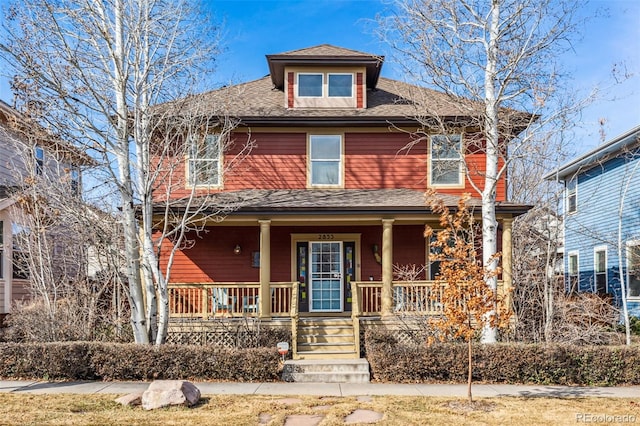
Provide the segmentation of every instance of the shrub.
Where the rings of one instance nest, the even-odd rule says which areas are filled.
[[[64,380],[143,380],[166,379],[256,381],[273,381],[279,378],[279,356],[275,348],[230,349],[207,346],[189,346],[173,345],[153,346],[130,344],[115,344],[91,342],[74,342],[70,343],[34,343],[22,344],[10,343],[0,344],[0,377],[5,378]]]
[[[474,348],[474,381],[498,383],[551,384],[566,385],[593,385],[604,386],[640,384],[640,346],[599,346],[502,344],[478,345]],[[443,343],[419,346],[403,344],[394,337],[394,332],[382,329],[367,329],[365,341],[367,356],[375,380],[404,383],[429,382],[449,382],[464,383],[466,379],[466,346],[459,343]]]

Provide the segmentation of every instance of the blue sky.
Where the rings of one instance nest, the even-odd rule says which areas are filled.
[[[219,57],[217,79],[220,84],[253,80],[264,76],[269,73],[264,55],[279,53],[326,43],[371,53],[387,55],[382,74],[387,77],[403,79],[390,59],[391,51],[375,36],[373,18],[389,9],[388,0],[292,0],[286,1],[219,0],[206,2],[206,9],[219,21],[224,21],[224,53]],[[585,111],[576,131],[580,140],[575,152],[580,153],[597,146],[599,142],[599,120],[604,119],[607,139],[615,137],[640,123],[640,0],[595,0],[581,11],[584,16],[596,15],[585,29],[583,38],[563,60],[566,67],[574,72],[576,87],[585,93],[598,85],[604,94]],[[623,63],[631,77],[620,84],[614,84],[611,71],[616,63],[619,70]],[[10,102],[11,96],[5,81],[0,81],[0,99]],[[0,4],[5,4],[7,0],[0,0]]]

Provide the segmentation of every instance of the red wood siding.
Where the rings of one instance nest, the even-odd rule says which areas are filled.
[[[394,247],[393,256],[393,265],[406,266],[416,265],[416,269],[426,264],[426,252],[424,232],[424,226],[418,225],[413,225],[409,226],[393,226],[393,243]],[[423,273],[416,279],[426,279],[426,275]]]
[[[173,283],[191,282],[195,283],[259,281],[259,269],[251,266],[252,252],[259,251],[259,226],[215,226],[207,228],[207,232],[202,234],[202,238],[195,237],[195,244],[192,248],[177,252],[169,281]],[[271,227],[271,282],[286,282],[291,280],[291,234],[324,234],[357,233],[361,234],[361,272],[363,280],[368,280],[371,275],[377,281],[381,280],[381,266],[376,260],[373,253],[373,246],[377,244],[380,255],[382,251],[382,225],[376,226],[366,226],[347,227],[339,226],[324,227],[304,226]],[[425,254],[423,227],[419,225],[393,227],[394,245],[393,264],[424,264]],[[169,246],[167,242],[161,261],[161,268],[166,268],[166,256]],[[242,249],[241,255],[236,255],[232,252],[237,243]]]
[[[224,155],[226,172],[223,178],[223,190],[260,189],[303,189],[307,187],[307,133],[274,133],[258,132],[249,134],[236,132]],[[405,147],[412,141],[409,134],[388,132],[378,133],[370,132],[364,133],[346,132],[344,136],[344,147],[345,189],[403,188],[424,191],[427,187],[428,160],[426,140],[417,143],[409,149]],[[485,156],[476,145],[470,145],[466,155],[466,159],[472,181],[481,188],[484,184]],[[178,198],[186,196],[191,192],[184,185],[186,163],[184,158],[177,158],[173,176],[176,187],[171,196]],[[470,183],[465,180],[465,188],[437,188],[438,192],[458,195],[468,191],[473,196],[478,196]],[[497,185],[497,201],[504,201],[506,197],[506,186],[504,176]],[[248,155],[240,155],[250,137],[254,145]],[[160,185],[157,194],[164,194],[164,188]],[[206,189],[197,191],[204,194]]]
[[[427,150],[425,141],[419,142],[408,151],[403,149],[411,140],[409,135],[401,133],[345,133],[345,188],[350,189],[403,188],[421,190],[426,189],[426,176]]]
[[[364,107],[364,101],[363,103],[364,98],[363,73],[357,73],[356,76],[356,107],[360,109]]]
[[[252,133],[250,137],[256,144],[249,155],[241,160],[224,178],[224,190],[252,189],[306,189],[306,133]],[[236,149],[240,149],[249,136],[236,133],[234,138],[238,141]],[[231,149],[226,155],[229,160],[236,157],[237,152]]]
[[[292,72],[288,72],[287,80],[288,82],[287,98],[287,102],[288,108],[294,108],[294,73]]]
[[[176,252],[175,258],[171,273],[170,281],[174,283],[191,282],[197,283],[218,282],[239,282],[243,281],[254,282],[259,281],[259,269],[251,266],[251,251],[259,251],[259,227],[244,227],[220,226],[218,227],[208,227],[207,232],[202,234],[202,239],[191,235],[195,240],[195,244],[192,248]],[[242,247],[241,255],[236,255],[232,252],[237,243]],[[167,250],[164,250],[165,255],[161,257],[161,268],[166,268],[167,257],[166,256]],[[165,247],[170,248],[168,241]]]

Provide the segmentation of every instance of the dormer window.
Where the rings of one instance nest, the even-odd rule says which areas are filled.
[[[298,97],[322,97],[323,93],[323,74],[298,74]]]
[[[352,97],[353,89],[353,74],[328,74],[328,97]]]
[[[298,73],[298,97],[311,97],[320,98],[324,97],[333,98],[351,98],[353,95],[353,75],[349,73]],[[324,89],[325,85],[326,80],[326,90]]]

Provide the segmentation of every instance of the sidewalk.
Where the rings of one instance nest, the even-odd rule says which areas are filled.
[[[285,383],[281,382],[259,383],[210,382],[194,382],[203,395],[225,394],[254,395],[300,395],[333,396],[383,395],[416,396],[467,397],[467,384],[426,384],[346,383]],[[640,400],[640,386],[618,387],[585,387],[525,385],[487,384],[474,384],[472,390],[474,397],[600,397],[633,398]],[[141,382],[101,382],[97,381],[73,382],[4,381],[0,381],[0,393],[56,394],[66,393],[77,394],[126,394],[145,390],[149,383]]]

